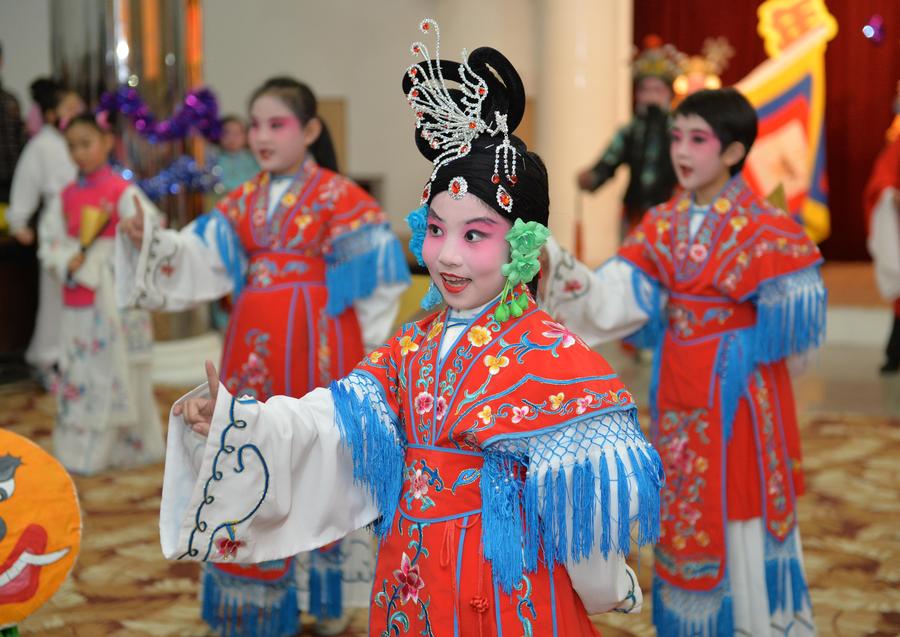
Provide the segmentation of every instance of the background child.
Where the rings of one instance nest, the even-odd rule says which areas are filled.
[[[816,347],[824,336],[825,293],[819,272],[820,252],[789,215],[754,196],[741,177],[741,167],[756,137],[757,115],[745,98],[733,89],[701,91],[685,99],[675,111],[670,155],[684,193],[651,210],[626,240],[616,257],[593,273],[554,244],[548,247],[549,269],[543,300],[548,311],[593,345],[633,333],[637,343],[656,347],[651,384],[652,440],[664,460],[667,478],[662,498],[662,530],[655,554],[654,619],[659,635],[704,634],[781,634],[791,625],[791,635],[815,634],[801,554],[795,497],[803,492],[797,420],[786,359]]]
[[[46,207],[61,190],[76,177],[76,167],[68,151],[61,131],[71,118],[84,110],[84,103],[75,91],[67,90],[56,81],[48,78],[39,78],[30,85],[32,100],[39,105],[43,118],[43,124],[37,134],[28,141],[15,168],[11,187],[9,205],[6,214],[11,234],[23,245],[32,245],[36,239],[30,222],[42,205]],[[58,280],[42,268],[39,283],[38,308],[34,331],[25,355],[26,362],[37,369],[42,381],[46,381],[52,376],[51,372],[60,355],[60,342],[61,291]],[[41,210],[39,220],[45,213]]]
[[[223,188],[222,193],[229,193],[259,173],[259,166],[247,146],[247,133],[244,121],[236,115],[228,115],[221,120],[222,132],[220,142],[220,150],[215,154],[214,164],[220,171],[219,177]]]
[[[79,172],[78,179],[64,188],[51,202],[42,219],[39,255],[43,266],[63,282],[62,293],[63,306],[60,334],[61,351],[56,389],[58,412],[53,438],[55,454],[72,473],[91,474],[115,467],[125,467],[159,461],[164,453],[162,430],[152,391],[150,361],[152,333],[149,315],[141,310],[117,311],[114,293],[114,235],[119,221],[135,214],[137,203],[155,217],[155,210],[140,190],[113,171],[107,161],[113,142],[112,135],[101,129],[92,115],[80,115],[71,120],[65,132],[66,143]],[[100,211],[107,218],[95,240],[85,248],[79,240],[81,227]]]

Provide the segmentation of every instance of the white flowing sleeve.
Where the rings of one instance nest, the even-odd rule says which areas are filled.
[[[540,302],[542,308],[581,337],[592,347],[633,334],[642,328],[665,304],[665,297],[655,284],[626,261],[617,257],[612,258],[594,272],[565,250],[551,236],[546,246],[549,263],[546,286]]]
[[[252,399],[235,399],[220,385],[209,435],[205,439],[192,432],[180,416],[170,415],[160,520],[161,544],[165,558],[250,563],[283,558],[328,544],[374,521],[380,514],[367,490],[354,481],[353,462],[335,421],[335,406],[330,389],[319,388],[299,399],[277,396],[262,404]],[[187,396],[201,395],[207,390],[203,385]]]
[[[16,231],[26,227],[33,214],[36,213],[42,196],[42,177],[40,147],[33,139],[25,148],[16,165],[11,185],[9,205],[6,214],[9,226],[12,231]]]
[[[161,228],[154,218],[155,207],[140,193],[145,216],[143,240],[139,250],[121,230],[116,234],[116,296],[119,307],[137,307],[167,311],[188,309],[202,303],[223,297],[233,291],[235,274],[242,278],[246,267],[246,260],[229,223],[221,214],[215,213],[202,217],[202,232],[197,230],[200,220],[196,220],[180,231]],[[132,196],[123,197],[122,206],[127,217],[129,206],[133,210]],[[231,269],[226,263],[226,258],[233,262]]]
[[[877,287],[883,298],[892,301],[900,296],[900,192],[893,188],[885,188],[872,212],[871,228],[867,241],[867,248],[873,260]]]
[[[68,235],[65,229],[61,199],[60,195],[55,195],[47,204],[45,209],[39,220],[38,235],[38,257],[42,267],[50,272],[61,282],[65,282],[68,277],[68,262],[80,251],[80,245],[77,239]]]
[[[354,301],[353,306],[361,329],[365,351],[369,352],[381,346],[393,332],[402,294],[408,287],[407,283],[380,284],[369,297]]]

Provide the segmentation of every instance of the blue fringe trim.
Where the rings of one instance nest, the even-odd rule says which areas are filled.
[[[731,439],[733,422],[740,399],[747,396],[748,385],[750,376],[756,368],[757,364],[754,354],[754,330],[750,328],[731,332],[722,337],[716,363],[716,373],[719,379],[719,390],[722,424],[726,442]]]
[[[245,275],[244,270],[245,253],[242,244],[229,220],[219,210],[215,210],[198,217],[195,221],[194,231],[207,246],[206,230],[209,223],[215,218],[217,222],[215,226],[215,235],[216,245],[220,258],[232,279],[233,285],[232,295],[235,300],[240,295],[244,284]]]
[[[520,583],[523,572],[523,546],[525,542],[522,517],[523,499],[532,506],[536,505],[533,496],[524,497],[522,480],[518,476],[524,465],[519,459],[505,453],[485,453],[480,486],[482,499],[482,537],[484,557],[491,562],[494,580],[507,594],[511,594],[515,586]],[[537,564],[537,558],[526,556],[524,562]],[[533,546],[537,543],[532,539],[528,544]]]
[[[326,617],[336,619],[341,617],[343,613],[343,601],[342,597],[343,589],[343,579],[342,572],[337,569],[329,569],[326,573],[326,579],[327,601],[324,611]]]
[[[433,280],[430,283],[427,293],[420,302],[420,307],[425,310],[430,310],[444,301],[443,297]]]
[[[297,589],[292,569],[288,570],[288,575],[275,583],[263,582],[241,578],[207,568],[204,575],[203,590],[202,617],[219,635],[239,637],[282,637],[295,635],[299,629],[299,609],[297,603]]]
[[[327,258],[326,283],[328,291],[327,314],[332,317],[338,316],[357,300],[369,297],[380,284],[410,283],[411,277],[402,246],[392,233],[388,224],[365,227],[338,237],[332,243],[332,251]]]
[[[734,634],[733,607],[727,573],[715,588],[709,591],[688,591],[669,584],[659,577],[654,577],[652,586],[653,602],[653,621],[659,637],[726,637]]]
[[[310,568],[308,581],[309,591],[309,613],[317,617],[321,616],[323,605],[323,592],[321,572],[319,568]]]
[[[335,419],[343,441],[352,454],[354,479],[370,492],[381,515],[381,519],[375,523],[374,531],[380,537],[385,536],[390,530],[402,488],[405,451],[396,434],[395,425],[377,407],[384,404],[371,395],[366,399],[358,396],[350,381],[354,374],[346,379],[330,383],[330,387],[335,405]],[[358,380],[360,382],[375,385],[373,381]]]
[[[758,365],[772,363],[820,345],[824,341],[827,293],[822,284],[818,266],[770,280],[761,285],[757,301],[757,320],[754,327],[731,332],[722,338],[715,370],[720,380],[719,390],[723,428],[727,441],[731,439],[733,421],[740,399],[746,397],[750,377]]]
[[[801,613],[806,607],[812,607],[806,580],[797,549],[796,528],[781,542],[767,531],[765,542],[765,571],[770,613],[774,614],[786,610],[795,614]]]
[[[635,298],[639,307],[649,318],[648,322],[637,331],[625,338],[624,341],[636,347],[643,349],[654,349],[661,345],[667,326],[667,321],[663,311],[662,296],[660,285],[634,266],[632,272],[632,285]]]
[[[601,447],[601,452],[589,455],[569,465],[530,472],[523,485],[516,477],[524,466],[522,460],[510,453],[490,453],[485,455],[481,484],[484,555],[491,562],[495,580],[504,591],[511,590],[520,580],[524,571],[535,572],[541,559],[550,570],[557,564],[584,559],[598,548],[606,558],[611,551],[627,555],[631,549],[631,523],[637,524],[637,544],[644,545],[658,541],[660,524],[659,491],[664,482],[663,465],[657,453],[651,446],[628,445],[626,454],[632,471],[627,474],[624,459],[612,446]],[[616,479],[611,479],[611,463],[616,466]],[[612,497],[616,498],[615,512],[611,506]]]
[[[815,266],[801,271],[771,279],[760,285],[757,301],[757,316],[755,340],[755,358],[758,363],[771,363],[819,346],[824,341],[826,318],[827,293],[822,282],[819,267]]]

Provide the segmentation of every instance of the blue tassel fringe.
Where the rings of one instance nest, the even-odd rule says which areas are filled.
[[[733,605],[726,573],[718,586],[710,591],[689,591],[672,586],[658,577],[654,577],[652,586],[653,602],[653,622],[659,637],[726,637],[734,634]]]
[[[206,229],[208,225],[215,217],[218,221],[215,228],[216,249],[232,280],[233,286],[232,296],[235,300],[241,293],[244,283],[245,276],[244,271],[244,263],[245,257],[242,244],[229,220],[218,210],[214,210],[199,217],[195,220],[194,231],[206,245]]]
[[[390,232],[389,226],[369,226],[334,239],[326,273],[326,283],[328,290],[327,315],[337,317],[357,300],[370,296],[378,285],[410,282],[410,273],[401,244]]]
[[[360,399],[353,388],[340,382],[332,382],[330,387],[335,405],[335,418],[343,441],[352,454],[354,479],[371,493],[382,518],[375,524],[374,532],[381,538],[389,532],[402,488],[405,452],[393,429],[393,423],[385,422],[372,401]]]
[[[206,568],[203,585],[202,617],[219,635],[233,637],[283,637],[295,635],[299,629],[299,609],[297,603],[297,590],[291,569],[288,576],[276,583],[250,581]]]

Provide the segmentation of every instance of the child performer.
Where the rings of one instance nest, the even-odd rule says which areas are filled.
[[[134,215],[139,207],[151,213],[156,210],[140,190],[112,170],[107,160],[114,140],[90,114],[82,114],[71,120],[64,134],[70,153],[78,169],[78,178],[50,201],[41,221],[39,256],[43,267],[63,282],[59,372],[56,390],[58,410],[53,439],[55,455],[70,472],[84,474],[161,461],[165,451],[161,424],[152,390],[151,375],[152,330],[149,315],[140,309],[121,312],[116,308],[114,285],[114,236],[119,221]],[[95,221],[96,238],[85,248],[79,238],[82,227]]]
[[[883,297],[893,304],[893,323],[885,351],[885,362],[880,369],[881,374],[895,374],[900,372],[900,134],[889,141],[877,157],[867,183],[864,195],[864,209],[868,234],[867,246],[873,261],[877,286]],[[895,102],[895,124],[900,121],[900,83],[898,83],[898,92]]]
[[[11,234],[23,245],[31,245],[35,239],[30,223],[35,211],[49,203],[68,184],[76,178],[77,170],[68,151],[62,131],[72,118],[84,110],[84,103],[77,93],[67,90],[54,80],[42,78],[33,82],[30,87],[32,98],[42,112],[43,124],[39,131],[25,146],[14,171],[7,214]],[[39,300],[34,332],[25,354],[26,362],[36,368],[45,382],[52,377],[52,369],[58,362],[60,354],[60,319],[62,312],[60,282],[43,268],[39,280]]]
[[[745,98],[733,89],[700,91],[686,98],[675,111],[670,154],[684,193],[651,210],[626,240],[617,257],[593,273],[555,245],[549,246],[549,278],[544,296],[548,311],[593,345],[639,331],[637,340],[656,347],[651,389],[654,445],[660,450],[668,478],[662,497],[662,531],[656,554],[653,619],[660,635],[809,635],[814,629],[797,525],[796,497],[803,492],[797,419],[786,359],[818,346],[824,333],[826,295],[819,272],[821,254],[790,216],[754,196],[741,177],[741,166],[756,137],[757,115]]]
[[[208,382],[173,407],[161,518],[162,548],[169,558],[226,561],[270,559],[319,546],[362,526],[373,523],[381,540],[370,612],[369,635],[596,635],[587,613],[638,610],[643,598],[626,561],[631,521],[640,519],[640,541],[654,541],[661,475],[658,456],[641,435],[633,399],[604,360],[536,307],[527,285],[538,271],[537,257],[548,232],[548,181],[544,163],[511,134],[522,119],[526,95],[517,71],[499,51],[480,47],[460,63],[430,58],[421,41],[411,49],[424,58],[404,73],[404,91],[417,116],[417,147],[434,165],[419,208],[410,215],[411,247],[433,277],[428,305],[444,300],[449,307],[403,327],[347,376],[298,399],[279,396],[264,402],[230,392],[207,364]],[[420,30],[438,37],[437,23],[425,19]]]
[[[277,394],[300,396],[347,374],[366,353],[384,341],[393,326],[400,295],[408,284],[409,274],[403,251],[378,204],[358,186],[336,172],[335,153],[326,129],[316,114],[316,98],[307,86],[291,78],[277,77],[266,82],[251,96],[249,143],[263,171],[224,198],[213,211],[180,232],[142,227],[140,217],[122,229],[118,264],[123,303],[174,311],[232,294],[234,299],[222,360],[223,379],[230,392],[263,400]],[[239,623],[243,634],[279,635],[296,633],[297,609],[293,559],[272,564],[215,564],[207,568],[204,587],[203,617],[218,630],[229,633]],[[365,606],[370,588],[371,561],[370,542],[350,542],[313,555],[309,581],[311,613],[338,623],[319,626],[326,633],[347,623],[341,606]]]

